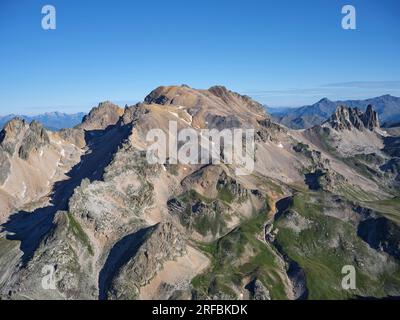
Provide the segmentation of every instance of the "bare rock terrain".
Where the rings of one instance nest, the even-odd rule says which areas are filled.
[[[110,102],[100,103],[74,128],[51,132],[36,122],[28,123],[20,119],[12,119],[0,133],[0,299],[180,299],[347,299],[361,296],[384,297],[400,295],[399,241],[400,209],[400,148],[399,137],[383,130],[373,106],[368,106],[365,112],[342,105],[321,124],[305,130],[292,130],[275,123],[258,102],[220,86],[199,90],[184,85],[156,87],[142,102],[124,109]],[[179,129],[190,128],[200,133],[202,129],[230,130],[236,128],[251,128],[255,131],[254,170],[245,176],[236,174],[237,165],[229,163],[184,164],[180,163],[149,164],[146,157],[148,131],[157,128],[168,134],[169,121],[176,121]],[[348,264],[355,265],[360,278],[359,287],[352,294],[341,288],[341,267]],[[50,291],[43,281],[49,275],[54,286]],[[211,149],[203,140],[202,148]]]

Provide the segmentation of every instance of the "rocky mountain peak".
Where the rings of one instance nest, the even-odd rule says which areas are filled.
[[[330,103],[331,101],[327,98],[326,97],[322,98],[322,99],[317,102],[319,103]]]
[[[0,133],[0,148],[11,156],[14,154],[16,147],[17,143],[21,140],[25,131],[27,130],[28,126],[25,120],[16,117],[12,119],[6,123],[3,129]]]
[[[79,124],[79,128],[87,130],[102,130],[106,129],[109,125],[115,125],[123,114],[125,110],[117,105],[116,105],[109,101],[105,101],[98,104],[98,106],[93,108],[89,113],[89,114],[84,117],[80,126]]]
[[[229,95],[231,92],[224,86],[217,85],[209,88],[208,91],[209,91],[215,95],[222,98],[225,97],[229,96]]]
[[[247,96],[231,91],[223,86],[213,86],[206,90],[192,88],[186,85],[180,86],[162,86],[155,89],[145,98],[144,103],[149,104],[156,104],[182,107],[186,109],[189,114],[195,117],[194,120],[200,123],[205,122],[209,123],[214,122],[209,118],[217,117],[223,121],[227,117],[245,120],[249,120],[255,114],[266,117],[265,110],[262,105]]]
[[[253,108],[257,111],[261,111],[263,108],[263,106],[248,96],[239,94],[235,92],[228,90],[226,87],[222,86],[213,86],[208,89],[209,93],[210,92],[221,99],[226,103],[228,104],[230,103],[234,103],[238,100],[245,105],[246,105],[251,108]]]
[[[34,120],[30,123],[29,128],[26,132],[20,146],[19,153],[20,158],[27,160],[32,150],[37,150],[41,147],[50,143],[50,139],[47,132],[41,123]]]
[[[363,115],[363,121],[364,125],[367,129],[372,130],[375,128],[379,128],[381,126],[380,125],[377,113],[373,108],[372,105],[369,104],[367,107],[366,111]]]
[[[331,116],[324,124],[331,126],[334,129],[339,131],[344,130],[350,130],[354,129],[362,130],[367,129],[372,131],[373,130],[380,127],[378,117],[376,112],[370,104],[364,114],[359,108],[350,108],[343,105],[338,105],[336,110]]]
[[[26,128],[27,124],[23,119],[16,117],[7,122],[0,134],[0,142],[10,137],[14,137],[19,135],[24,128]]]
[[[145,97],[144,102],[147,104],[159,104],[163,105],[168,104],[172,101],[170,97],[168,97],[168,91],[167,87],[161,86],[152,91]],[[187,87],[185,86],[185,88],[189,88]]]
[[[18,148],[18,153],[19,157],[25,160],[29,157],[31,151],[49,143],[50,141],[48,134],[42,124],[36,121],[32,121],[29,126],[25,120],[18,118],[14,118],[7,123],[0,134],[0,144],[3,150],[7,152],[12,157]]]
[[[39,133],[40,132],[43,130],[43,125],[39,122],[35,120],[34,120],[29,124],[29,128],[34,131]]]

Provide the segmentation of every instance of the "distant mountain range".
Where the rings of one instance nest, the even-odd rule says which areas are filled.
[[[364,111],[368,105],[371,104],[377,112],[380,120],[384,127],[400,121],[400,98],[389,95],[384,95],[379,97],[363,100],[356,100],[334,101],[324,98],[312,105],[309,105],[297,108],[266,108],[276,121],[290,128],[297,129],[305,129],[323,123],[335,110],[338,105],[343,105],[354,108],[356,107]]]
[[[87,114],[83,113],[68,114],[59,112],[50,112],[42,114],[33,116],[11,114],[3,116],[0,116],[0,129],[9,121],[14,118],[18,117],[25,120],[29,122],[35,120],[43,124],[46,129],[51,130],[58,130],[64,128],[70,128],[75,126],[82,122],[82,118]]]

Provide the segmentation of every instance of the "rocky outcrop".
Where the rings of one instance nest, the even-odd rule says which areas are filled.
[[[305,182],[307,186],[308,186],[310,190],[318,191],[320,190],[332,192],[336,190],[345,180],[345,178],[339,174],[331,170],[327,169],[317,169],[305,174]]]
[[[176,258],[182,256],[186,253],[186,243],[185,238],[172,222],[164,222],[157,225],[151,228],[141,246],[127,264],[122,267],[112,282],[108,294],[108,299],[133,299],[137,298],[140,288],[148,284],[153,277],[162,269],[165,262]]]
[[[11,164],[5,151],[0,148],[0,186],[4,184],[10,172]]]
[[[165,95],[160,93],[160,92],[162,89],[162,87],[160,87],[155,90],[153,90],[150,94],[145,97],[144,102],[147,104],[158,104],[165,105],[170,103],[172,101]]]
[[[237,99],[241,101],[243,105],[247,107],[248,108],[261,113],[264,113],[264,109],[262,105],[259,103],[255,101],[248,96],[244,95],[241,95],[235,92],[230,91],[226,87],[222,86],[213,86],[208,89],[209,92],[222,99],[226,104],[230,104],[231,103],[235,100]]]
[[[226,224],[223,217],[223,213],[228,213],[228,208],[225,202],[218,199],[213,200],[205,198],[192,189],[191,191],[186,192],[178,197],[170,199],[167,203],[168,211],[172,216],[177,218],[182,226],[184,226],[188,232],[196,231],[199,235],[213,239],[226,232]],[[231,200],[229,195],[224,199]]]
[[[270,294],[268,289],[264,286],[260,280],[256,279],[255,279],[249,283],[245,288],[249,291],[250,295],[251,300],[271,300]]]
[[[24,160],[28,159],[32,151],[37,150],[44,146],[49,144],[50,140],[47,132],[41,124],[36,121],[32,121],[29,125],[23,120],[16,118],[7,123],[0,135],[0,142],[2,149],[12,156],[17,152],[19,157]]]
[[[339,131],[357,129],[361,131],[365,129],[369,130],[373,130],[380,127],[378,117],[376,111],[375,112],[370,104],[364,114],[360,109],[356,108],[351,108],[341,105],[340,105],[328,120],[324,123],[330,126],[334,129]]]
[[[59,131],[57,133],[61,139],[74,145],[80,148],[84,148],[86,144],[85,135],[84,131],[76,128],[69,128],[65,129],[62,129]]]
[[[221,131],[225,129],[229,129],[238,128],[240,127],[240,122],[236,116],[222,116],[211,114],[207,114],[206,119],[207,127],[210,129],[216,129]]]
[[[277,135],[281,133],[286,132],[286,129],[282,126],[273,122],[271,118],[268,116],[260,120],[256,120],[258,125],[256,131],[255,130],[256,141],[260,142],[265,142],[270,141],[276,143],[280,142],[278,141],[280,140],[276,138]]]
[[[16,150],[17,146],[20,142],[22,140],[23,136],[27,129],[28,125],[24,120],[18,118],[14,118],[7,123],[4,128],[0,133],[0,143],[3,150],[7,152],[11,156],[13,156]]]
[[[167,201],[167,207],[170,213],[176,214],[178,215],[182,215],[185,213],[186,207],[186,206],[177,199],[176,198],[172,198]]]
[[[362,116],[362,121],[366,129],[373,130],[380,127],[380,124],[378,118],[377,112],[373,109],[372,105],[368,105],[368,106],[365,112]]]
[[[207,165],[185,177],[181,182],[182,187],[186,191],[193,189],[199,193],[209,198],[216,198],[218,193],[217,189],[217,185],[218,177],[223,173],[223,168],[219,166],[213,165]]]
[[[96,279],[91,271],[93,267],[91,256],[92,255],[90,243],[84,231],[76,220],[65,212],[60,211],[55,216],[53,222],[53,226],[48,234],[45,235],[30,261],[25,266],[16,268],[14,278],[0,294],[0,299],[57,299],[95,299],[97,290],[96,287]]]
[[[345,105],[353,108],[356,107],[364,111],[368,105],[373,105],[375,110],[377,111],[381,122],[387,125],[398,123],[400,118],[400,98],[389,95],[383,95],[378,97],[362,100],[330,101],[329,99],[325,98],[312,105],[303,106],[298,108],[278,109],[271,112],[275,120],[291,129],[307,129],[313,126],[322,124],[336,109],[338,105]]]
[[[42,125],[36,121],[32,121],[21,143],[21,146],[19,150],[19,155],[21,159],[27,160],[30,154],[33,150],[37,150],[42,147],[50,143],[49,137],[46,131]]]
[[[309,145],[302,143],[298,143],[293,146],[293,150],[297,153],[301,154],[308,160],[309,164],[304,175],[306,184],[310,190],[318,191],[317,190],[333,191],[346,179],[331,168],[330,160],[322,156],[322,154],[320,151],[311,149]]]
[[[233,199],[240,200],[248,196],[248,190],[245,188],[239,183],[234,179],[228,176],[224,170],[220,175],[218,179],[217,186],[217,190],[224,192],[224,191],[229,193],[232,195]]]
[[[184,178],[181,183],[182,187],[186,191],[194,190],[207,198],[215,199],[223,192],[228,193],[232,197],[232,201],[240,200],[248,196],[249,194],[248,190],[239,183],[233,178],[229,176],[221,166],[213,165],[207,165]]]
[[[140,117],[148,113],[148,109],[147,111],[146,106],[144,103],[138,103],[132,106],[126,106],[124,110],[124,113],[122,117],[122,124],[125,125],[131,125],[133,126],[139,121]]]
[[[103,130],[110,126],[115,125],[120,119],[124,112],[124,109],[120,108],[119,106],[107,101],[101,102],[98,106],[92,109],[89,114],[84,117],[81,124],[77,127],[88,131],[97,130]]]
[[[311,167],[310,169],[311,171],[319,169],[325,169],[329,168],[330,164],[330,163],[329,159],[323,158],[321,152],[317,150],[314,150],[309,147],[309,145],[302,143],[298,143],[292,147],[294,151],[303,155],[311,162]]]

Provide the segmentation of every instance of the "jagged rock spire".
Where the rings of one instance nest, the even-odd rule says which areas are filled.
[[[358,108],[350,108],[346,106],[338,105],[336,111],[331,116],[325,123],[329,125],[336,130],[350,130],[354,129],[362,130],[367,129],[372,131],[373,130],[380,127],[378,116],[376,112],[370,104],[364,113]]]

